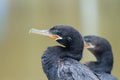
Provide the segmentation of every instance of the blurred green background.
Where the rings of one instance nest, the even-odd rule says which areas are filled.
[[[47,80],[46,76],[45,75],[42,70],[41,61],[41,54],[42,56],[44,50],[49,46],[59,44],[53,40],[43,36],[31,34],[28,33],[29,29],[33,27],[35,28],[42,29],[47,29],[51,28],[51,26],[58,24],[68,24],[73,26],[80,31],[82,35],[87,35],[92,34],[101,36],[109,40],[110,41],[113,48],[114,56],[114,66],[112,72],[112,74],[116,76],[119,80],[120,78],[120,54],[120,41],[120,30],[120,0],[0,0],[0,80]],[[82,61],[83,63],[87,61],[95,60],[94,56],[90,54],[91,53],[86,50],[85,49]]]

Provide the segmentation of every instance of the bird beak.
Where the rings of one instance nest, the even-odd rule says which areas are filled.
[[[88,47],[90,45],[88,43],[84,41],[84,47]]]
[[[90,43],[84,41],[84,47],[87,48],[95,48],[95,46]]]
[[[29,31],[29,33],[39,34],[42,35],[47,36],[55,40],[61,39],[63,38],[57,35],[55,35],[49,32],[49,30],[40,30],[33,28],[32,27]]]

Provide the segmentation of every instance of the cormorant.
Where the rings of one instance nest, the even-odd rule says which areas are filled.
[[[113,57],[112,48],[110,44],[106,39],[96,36],[92,35],[87,35],[89,36],[84,36],[85,43],[85,47],[96,57],[97,61],[92,61],[85,64],[86,65],[101,79],[99,80],[118,80],[113,76],[111,75],[111,71],[113,67]]]
[[[81,60],[82,56],[82,54],[84,46],[83,39],[80,33],[75,29],[71,26],[65,25],[55,25],[57,26],[53,26],[51,29],[47,30],[43,30],[31,29],[30,32],[32,33],[41,34],[49,37],[55,40],[59,43],[63,45],[64,46],[56,46],[48,47],[45,51],[42,57],[42,63],[43,69],[45,73],[47,76],[48,80],[99,80],[95,74],[87,67],[79,62]]]

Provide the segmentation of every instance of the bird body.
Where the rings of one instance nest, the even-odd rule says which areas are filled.
[[[95,74],[97,75],[100,80],[118,80],[113,76],[111,75],[111,71],[113,67],[113,57],[112,48],[110,44],[106,39],[96,36],[92,35],[89,35],[84,37],[85,43],[87,43],[88,46],[86,48],[96,57],[97,61],[91,61],[84,64],[87,65],[94,73]]]
[[[80,61],[82,57],[83,47],[84,49],[83,39],[80,33],[75,29],[71,26],[65,25],[57,25],[55,26],[54,26],[48,30],[41,30],[31,29],[30,32],[38,34],[41,34],[49,37],[55,40],[59,43],[63,45],[64,46],[52,46],[47,48],[44,53],[42,57],[42,63],[43,69],[48,79],[49,80],[99,80],[95,74],[93,74],[93,72],[83,64],[82,64],[78,61]]]
[[[67,50],[65,50],[60,46],[52,46],[54,47],[49,47],[44,53],[42,57],[42,61],[43,69],[46,74],[48,78],[48,80],[99,80],[96,75],[94,75],[92,71],[87,67],[83,64],[82,64],[78,61],[68,57],[61,57],[62,52],[64,55],[66,53],[67,53]],[[63,50],[66,52],[64,53],[63,52]],[[57,53],[55,52],[56,50],[57,52]]]
[[[114,76],[110,74],[102,72],[103,73],[96,73],[96,74],[100,80],[116,80],[118,79]]]

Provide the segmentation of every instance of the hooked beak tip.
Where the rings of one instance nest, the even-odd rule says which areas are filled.
[[[29,35],[32,31],[32,30],[31,28],[29,31]]]
[[[29,31],[29,33],[33,33],[36,29],[35,28],[31,28]]]

